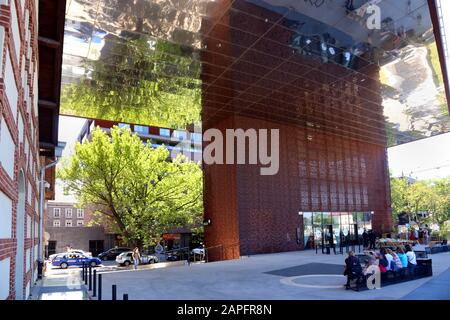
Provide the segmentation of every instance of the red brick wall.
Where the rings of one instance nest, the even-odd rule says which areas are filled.
[[[38,135],[37,131],[38,123],[34,105],[30,108],[27,104],[33,104],[34,96],[37,92],[37,88],[34,88],[33,78],[37,71],[37,30],[36,1],[26,0],[23,9],[20,0],[10,0],[7,5],[0,5],[0,25],[5,28],[5,40],[0,50],[3,68],[0,72],[0,120],[4,120],[1,130],[9,130],[16,146],[14,156],[14,175],[12,180],[0,164],[0,190],[13,201],[12,224],[12,238],[6,239],[0,239],[0,260],[10,257],[10,290],[9,299],[14,299],[16,290],[15,281],[16,230],[16,214],[18,198],[18,186],[19,172],[23,170],[25,177],[25,199],[31,198],[31,202],[26,204],[25,208],[26,216],[24,228],[25,244],[24,253],[31,248],[30,256],[34,256],[33,249],[37,243],[39,234],[35,234],[34,223],[39,221],[38,210],[36,203],[38,196],[37,184],[39,168],[38,157]],[[9,53],[18,90],[17,122],[14,120],[10,103],[5,91],[5,66],[7,53]],[[12,23],[10,6],[11,1],[15,1],[18,25],[20,35],[12,36]],[[25,296],[26,287],[37,267],[36,256],[31,261],[31,269],[28,273],[24,270],[23,292]],[[28,43],[25,37],[27,27],[31,35],[31,43],[32,53],[29,60],[28,53]],[[20,116],[24,125],[23,131],[24,137],[19,137],[18,120]],[[27,219],[31,219],[31,238],[27,238]],[[26,75],[29,96],[25,96],[26,92],[22,79]],[[15,51],[14,40],[20,40],[20,52]],[[29,9],[29,25],[25,26],[25,11]],[[21,72],[23,62],[25,66],[25,75]],[[26,139],[30,150],[25,150],[25,143]],[[26,259],[24,254],[24,268]],[[19,140],[25,141],[19,144]],[[25,56],[25,61],[21,58]],[[31,70],[31,62],[33,67]]]

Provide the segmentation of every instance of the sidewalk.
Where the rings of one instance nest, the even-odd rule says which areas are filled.
[[[85,286],[82,282],[80,269],[74,269],[69,271],[69,273],[65,275],[56,275],[48,274],[41,279],[34,288],[31,297],[32,300],[89,300],[89,296]]]

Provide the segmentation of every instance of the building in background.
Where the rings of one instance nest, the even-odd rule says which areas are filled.
[[[93,219],[93,215],[94,209],[88,207],[84,208],[77,208],[74,203],[64,202],[49,202],[47,208],[45,231],[48,233],[48,237],[45,241],[45,251],[47,258],[50,254],[65,252],[68,246],[74,249],[79,249],[90,252],[95,256],[104,251],[117,245],[116,241],[116,236],[111,229],[106,223],[90,225]]]
[[[98,127],[108,133],[113,126],[126,127],[130,129],[132,133],[135,133],[146,143],[149,139],[153,147],[157,147],[164,144],[169,151],[171,158],[175,157],[178,153],[182,153],[187,156],[190,160],[197,162],[202,161],[202,136],[200,132],[191,132],[184,130],[180,130],[143,125],[134,124],[103,120],[87,120],[80,133],[78,140],[81,143],[91,138],[91,133],[94,128]]]

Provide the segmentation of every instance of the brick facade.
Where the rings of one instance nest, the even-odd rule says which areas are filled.
[[[373,228],[378,233],[391,231],[392,224],[384,120],[378,66],[358,61],[353,70],[334,63],[323,63],[321,59],[300,54],[291,48],[292,30],[286,27],[283,15],[243,1],[225,1],[208,15],[212,17],[204,25],[204,45],[210,50],[202,52],[202,115],[203,129],[217,128],[224,133],[226,129],[280,129],[280,171],[275,176],[261,176],[258,165],[205,165],[204,192],[205,218],[212,221],[205,229],[205,246],[217,248],[209,251],[211,260],[236,258],[240,255],[304,249],[303,233],[299,239],[297,230],[303,231],[303,221],[298,212],[373,212]]]
[[[2,207],[11,208],[11,212],[0,212],[0,224],[9,226],[10,232],[5,229],[0,238],[0,262],[9,260],[9,273],[5,276],[4,269],[0,275],[1,299],[26,299],[37,275],[38,241],[39,233],[38,198],[39,152],[37,106],[37,6],[37,1],[27,0],[0,0],[0,7],[0,111],[0,141],[1,145],[0,172],[0,195],[2,195]],[[16,280],[16,257],[18,253],[18,244],[23,243],[23,279]],[[23,225],[17,226],[18,214],[22,214],[23,220]],[[15,283],[19,283],[22,287],[18,290]],[[16,238],[23,232],[23,239]]]

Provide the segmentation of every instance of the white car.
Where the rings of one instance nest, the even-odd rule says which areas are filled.
[[[205,255],[205,248],[201,247],[197,248],[194,248],[192,251],[193,254],[204,255]]]
[[[132,251],[127,251],[129,252],[124,252],[120,254],[116,257],[116,262],[120,265],[128,266],[132,264],[133,264]],[[152,255],[149,255],[141,254],[141,259],[140,264],[150,264],[159,262],[159,260],[156,256]]]
[[[51,261],[58,255],[62,254],[62,255],[70,253],[74,253],[82,255],[88,257],[92,257],[92,253],[90,252],[86,252],[82,250],[78,249],[72,249],[66,252],[55,254],[53,254],[49,256],[49,260]]]

